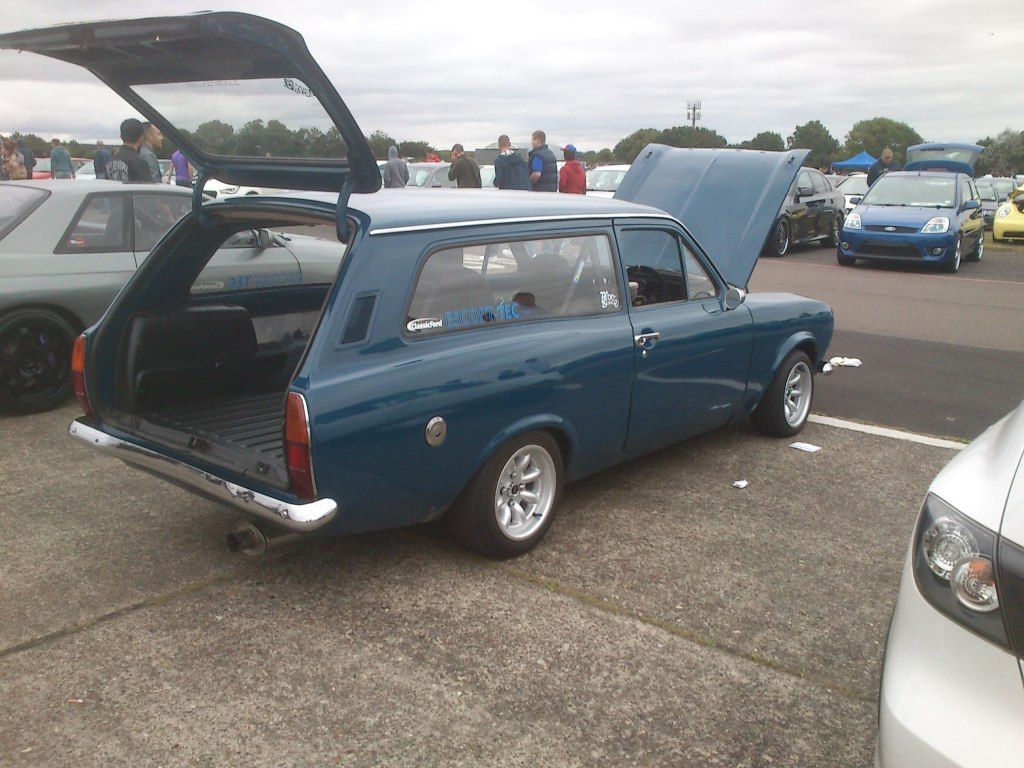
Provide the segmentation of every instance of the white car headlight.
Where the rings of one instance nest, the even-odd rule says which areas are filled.
[[[858,230],[862,229],[861,215],[855,212],[851,212],[845,220],[844,225],[845,228],[853,230]]]
[[[1009,215],[1010,209],[1010,205],[1004,205],[999,208],[996,215],[1001,218],[1004,218]]]
[[[945,217],[934,217],[922,227],[921,232],[924,233],[946,233],[949,229],[949,219]]]

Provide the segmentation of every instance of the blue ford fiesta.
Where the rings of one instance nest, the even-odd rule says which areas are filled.
[[[840,265],[851,266],[859,259],[911,263],[937,264],[949,272],[957,272],[963,259],[980,261],[984,247],[984,221],[980,196],[972,176],[974,163],[982,150],[981,146],[929,144],[908,148],[905,171],[888,173],[876,181],[844,222],[836,258]]]

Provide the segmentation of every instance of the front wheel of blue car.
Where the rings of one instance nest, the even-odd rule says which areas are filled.
[[[557,443],[548,432],[536,431],[516,437],[502,445],[475,475],[446,517],[453,534],[467,547],[490,558],[506,558],[523,554],[537,545],[550,528],[556,511],[562,483],[562,455]]]
[[[811,360],[806,353],[800,350],[794,350],[780,365],[752,417],[754,425],[763,433],[781,437],[789,437],[798,433],[803,429],[809,416],[813,398],[813,372]]]
[[[944,265],[944,269],[949,273],[957,273],[960,267],[962,256],[962,237],[958,235],[956,242],[954,252]]]

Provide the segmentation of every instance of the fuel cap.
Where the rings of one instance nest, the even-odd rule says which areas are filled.
[[[425,438],[427,443],[431,446],[438,446],[442,444],[446,438],[447,428],[445,420],[439,416],[435,416],[428,421],[425,431]]]

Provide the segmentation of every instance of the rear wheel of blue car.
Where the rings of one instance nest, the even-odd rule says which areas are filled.
[[[475,475],[447,516],[449,527],[457,538],[470,549],[491,558],[507,558],[523,554],[537,545],[550,528],[556,511],[561,489],[563,468],[561,452],[556,442],[548,432],[538,431],[518,436],[502,445]]]
[[[957,238],[953,255],[943,265],[946,272],[955,273],[959,270],[962,258],[962,239],[959,235]]]
[[[813,371],[810,358],[802,350],[794,350],[783,362],[778,369],[761,402],[753,414],[753,422],[760,431],[773,436],[788,437],[796,434],[802,430],[810,413],[813,397]]]
[[[42,309],[25,309],[13,312],[0,318],[0,409],[18,413],[33,413],[47,410],[57,406],[69,395],[71,387],[70,357],[76,333],[68,322],[58,315]]]

